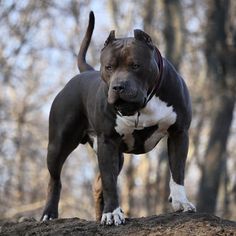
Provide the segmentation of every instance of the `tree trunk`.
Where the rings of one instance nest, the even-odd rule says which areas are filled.
[[[25,178],[25,165],[26,159],[23,148],[23,141],[24,137],[23,136],[23,132],[25,121],[25,111],[26,113],[25,107],[25,103],[22,110],[18,116],[17,121],[17,131],[15,140],[16,154],[16,182],[17,186],[16,187],[17,201],[21,202],[21,204],[24,200],[25,190],[24,192]]]
[[[220,0],[210,0],[208,3],[207,17],[208,21],[206,31],[206,40],[205,55],[208,67],[208,77],[211,81],[211,92],[212,102],[210,107],[212,116],[211,121],[212,119],[209,139],[206,150],[202,176],[200,182],[199,193],[198,197],[199,201],[197,207],[199,211],[205,211],[211,213],[215,213],[221,175],[224,170],[223,167],[226,163],[225,155],[227,142],[233,117],[233,113],[235,101],[235,53],[235,47],[234,49],[227,45],[227,33],[226,28],[229,5],[230,1]]]
[[[151,160],[148,154],[146,154],[144,158],[146,159],[146,165],[144,181],[144,188],[145,194],[144,194],[146,213],[147,215],[151,215],[152,213],[153,208],[152,205],[153,200],[152,191],[152,186],[150,177],[151,169]]]
[[[165,16],[165,21],[164,36],[166,44],[166,51],[165,55],[177,69],[178,69],[181,62],[182,56],[184,53],[185,41],[185,34],[184,36],[185,27],[183,15],[182,11],[182,7],[179,0],[163,0]]]
[[[165,184],[164,185],[163,191],[162,208],[162,212],[164,213],[168,212],[169,204],[168,200],[170,193],[169,185],[170,177],[169,165],[168,161],[166,161],[165,170],[164,172],[164,176],[163,180]],[[167,158],[165,159],[167,160],[168,156],[167,152],[167,148],[162,155],[166,155]]]
[[[134,216],[133,211],[135,207],[135,203],[134,190],[135,184],[134,167],[134,162],[133,164],[134,159],[133,155],[129,154],[126,154],[126,158],[128,158],[128,163],[126,171],[127,185],[127,190],[128,208],[126,213],[128,217]]]
[[[233,112],[235,100],[235,98],[226,94],[221,96],[216,100],[214,108],[212,107],[214,110],[215,117],[213,118],[210,136],[207,147],[203,169],[202,177],[200,183],[199,195],[198,198],[199,200],[197,209],[200,211],[206,211],[204,212],[214,213],[216,208],[216,204],[218,191],[220,182],[221,174],[223,170],[224,162],[225,161],[224,156],[226,149],[227,139],[229,135],[230,128],[233,116]]]
[[[154,0],[148,0],[144,1],[143,9],[145,9],[143,19],[144,17],[143,22],[143,27],[144,31],[153,36],[152,34],[153,32],[153,24],[155,8],[156,1]]]

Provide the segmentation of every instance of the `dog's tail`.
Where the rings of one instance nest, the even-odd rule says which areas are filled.
[[[86,59],[86,55],[91,39],[94,27],[95,21],[95,19],[93,11],[90,11],[89,18],[89,22],[86,33],[84,37],[78,54],[77,59],[77,65],[81,73],[82,72],[90,70],[94,70],[94,68],[88,64],[87,65]]]

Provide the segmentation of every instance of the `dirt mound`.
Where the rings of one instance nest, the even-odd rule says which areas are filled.
[[[38,222],[33,219],[20,219],[24,222],[9,222],[11,221],[0,222],[0,236],[7,235],[11,236],[18,235],[16,236],[23,235],[133,235],[137,236],[142,235],[178,235],[182,236],[187,235],[208,235],[206,236],[215,235],[236,235],[236,222],[221,219],[221,218],[212,215],[201,213],[172,213],[163,215],[138,218],[127,219],[126,224],[118,227],[114,226],[102,226],[93,221],[88,221],[77,218],[64,219],[60,219],[44,222]]]

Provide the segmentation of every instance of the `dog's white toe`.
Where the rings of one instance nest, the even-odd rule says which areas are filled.
[[[53,219],[52,217],[48,217],[50,216],[46,214],[46,215],[43,216],[42,221],[54,220]]]
[[[125,223],[125,219],[124,214],[120,207],[116,208],[113,212],[103,213],[101,221],[101,224],[106,225],[111,225],[113,224],[117,226]]]
[[[44,215],[42,219],[42,221],[46,221],[49,220],[49,216],[48,215]]]
[[[186,212],[196,212],[196,207],[190,202],[188,200],[183,202],[184,201],[180,201],[178,200],[172,199],[172,206],[174,210],[174,211],[179,212],[181,211]]]

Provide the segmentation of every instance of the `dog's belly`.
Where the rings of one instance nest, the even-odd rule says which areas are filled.
[[[177,116],[173,109],[173,107],[162,101],[157,97],[154,96],[143,109],[140,110],[140,115],[136,114],[132,116],[121,116],[117,115],[116,122],[115,130],[121,135],[123,141],[122,150],[124,152],[130,153],[139,154],[151,151],[156,145],[167,133],[169,127],[175,123]]]

